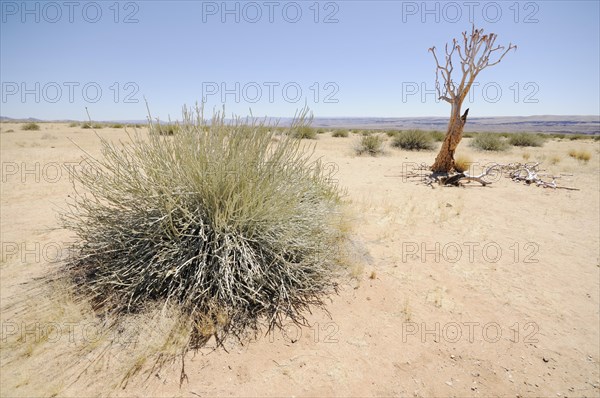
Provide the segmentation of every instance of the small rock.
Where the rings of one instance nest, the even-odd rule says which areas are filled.
[[[549,363],[549,359],[548,359],[544,357],[543,358],[542,357],[543,361],[547,363],[548,361]]]
[[[451,381],[447,381],[446,384],[449,386],[453,386],[453,383]]]

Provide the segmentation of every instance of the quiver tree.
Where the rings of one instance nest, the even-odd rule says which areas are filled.
[[[516,45],[509,44],[508,47],[494,45],[497,35],[493,33],[485,34],[483,29],[475,29],[474,24],[471,33],[462,32],[463,40],[454,39],[450,47],[447,42],[445,49],[445,63],[441,64],[436,54],[435,47],[429,49],[433,55],[436,62],[436,90],[439,98],[451,104],[451,114],[446,135],[441,148],[431,169],[435,173],[450,173],[454,168],[454,153],[462,137],[463,130],[468,114],[468,108],[461,117],[461,106],[478,74],[485,68],[498,64],[510,50],[516,49]],[[459,54],[462,76],[458,84],[451,78],[454,70],[453,57],[455,53]],[[440,74],[443,79],[440,83]],[[490,59],[495,56],[495,60]]]

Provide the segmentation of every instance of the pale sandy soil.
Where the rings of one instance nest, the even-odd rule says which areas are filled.
[[[382,157],[356,157],[352,151],[358,137],[333,138],[328,134],[318,136],[316,155],[337,165],[339,184],[347,189],[357,245],[364,249],[354,260],[358,280],[345,282],[341,291],[329,304],[330,317],[319,311],[309,317],[315,326],[300,331],[290,328],[287,337],[279,332],[243,346],[229,341],[227,351],[191,353],[185,363],[188,380],[179,385],[180,364],[145,378],[134,378],[125,389],[109,389],[116,382],[109,363],[104,370],[84,373],[77,382],[53,384],[56,370],[73,364],[56,358],[56,353],[69,351],[69,342],[63,339],[51,345],[32,345],[27,352],[16,355],[9,346],[2,345],[1,396],[372,396],[570,396],[600,396],[599,310],[600,258],[599,142],[588,141],[549,141],[542,148],[514,149],[499,154],[473,151],[465,138],[458,151],[481,163],[523,161],[522,154],[528,152],[531,160],[543,160],[551,172],[571,174],[560,181],[581,191],[552,190],[520,185],[503,178],[488,187],[430,188],[399,178],[404,163],[432,162],[435,152],[415,153],[389,148]],[[21,283],[48,272],[53,250],[69,240],[68,232],[48,230],[57,225],[54,208],[62,204],[71,189],[67,172],[57,178],[55,165],[80,161],[80,150],[69,139],[97,156],[100,147],[93,132],[60,124],[43,124],[40,132],[21,131],[18,124],[4,123],[1,127],[2,190],[1,201],[2,258],[0,283],[3,305],[24,293]],[[11,333],[18,316],[6,310],[2,315],[2,338]],[[590,162],[582,165],[567,155],[569,149],[586,149],[593,155]],[[127,139],[123,131],[104,128],[98,133],[116,139]],[[553,154],[562,158],[556,166],[548,163]],[[25,333],[24,339],[35,339],[35,334]],[[15,244],[21,248],[13,255]]]

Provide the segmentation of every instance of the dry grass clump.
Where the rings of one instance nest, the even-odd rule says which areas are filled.
[[[468,156],[464,155],[458,155],[454,160],[454,167],[457,172],[461,173],[467,171],[470,167],[473,162]]]
[[[578,151],[574,149],[571,149],[568,153],[569,156],[581,162],[586,163],[591,159],[591,153],[588,151],[584,150]]]
[[[383,149],[384,141],[383,137],[376,134],[368,134],[361,137],[359,142],[355,149],[356,153],[359,155],[367,154],[373,156],[377,156],[383,153]]]
[[[140,313],[151,307],[176,306],[190,330],[179,352],[201,347],[213,336],[220,345],[229,335],[243,339],[251,332],[279,327],[288,319],[303,325],[306,321],[304,315],[312,306],[324,306],[324,298],[337,291],[336,275],[338,268],[336,247],[342,242],[344,234],[339,227],[340,191],[331,182],[331,168],[311,158],[298,139],[287,133],[274,142],[275,129],[266,130],[262,124],[240,121],[226,122],[223,114],[216,114],[210,123],[205,121],[201,109],[184,109],[182,122],[173,138],[161,135],[161,126],[151,123],[149,135],[136,132],[128,136],[132,142],[115,144],[100,137],[103,157],[86,159],[92,167],[72,171],[77,188],[61,215],[62,225],[75,233],[77,238],[73,253],[60,273],[73,285],[78,298],[89,302],[99,317],[114,318]],[[305,112],[293,123],[290,132],[302,128]]]
[[[470,144],[473,147],[481,150],[490,151],[501,151],[506,150],[508,146],[505,141],[503,141],[500,135],[493,133],[482,133],[476,135],[472,140]]]
[[[333,131],[332,136],[333,137],[342,137],[344,138],[349,136],[349,134],[348,130],[336,129],[338,130]]]
[[[433,140],[432,136],[428,132],[421,130],[415,129],[403,131],[395,135],[392,142],[392,146],[399,147],[403,149],[410,150],[429,150],[433,149]]]
[[[559,155],[554,155],[550,157],[550,161],[551,165],[555,165],[559,163],[562,159]]]
[[[36,131],[40,130],[40,126],[36,123],[31,122],[22,125],[21,129],[27,131]]]
[[[528,147],[541,147],[544,143],[544,138],[536,134],[521,133],[509,134],[508,140],[509,144],[513,146]]]

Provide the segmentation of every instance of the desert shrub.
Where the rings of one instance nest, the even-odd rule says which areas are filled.
[[[332,137],[347,137],[349,136],[349,132],[346,130],[336,130],[332,133]]]
[[[35,131],[40,130],[40,126],[36,123],[31,122],[23,125],[22,125],[21,129],[23,130],[30,131]]]
[[[84,129],[90,129],[92,128],[92,124],[90,123],[84,122],[83,124],[82,122],[81,128]]]
[[[10,129],[6,131],[7,133],[14,132],[14,130],[12,129]]]
[[[157,133],[160,135],[173,135],[179,131],[179,125],[175,124],[158,124],[158,123],[152,126],[152,132]]]
[[[398,130],[387,130],[386,133],[387,136],[390,137],[394,137],[396,135],[400,133],[400,131]]]
[[[343,238],[339,225],[340,192],[331,182],[331,169],[302,150],[301,141],[290,134],[283,135],[274,143],[274,129],[266,133],[261,125],[225,121],[224,115],[215,115],[207,125],[200,109],[190,111],[184,108],[183,120],[176,135],[168,138],[160,134],[161,125],[150,124],[150,135],[132,133],[128,143],[113,143],[101,137],[102,158],[87,158],[90,167],[71,170],[77,188],[61,215],[62,226],[71,230],[77,237],[70,256],[59,274],[73,286],[75,296],[89,302],[99,318],[116,319],[156,307],[176,306],[190,328],[181,351],[202,346],[212,335],[220,345],[228,335],[241,339],[265,326],[280,327],[289,319],[301,324],[309,307],[324,305],[324,297],[336,291],[337,257],[336,248]],[[290,130],[295,132],[299,127],[297,120]]]
[[[300,124],[302,125],[295,126],[290,129],[290,133],[294,138],[303,139],[316,139],[317,137],[317,130],[309,125],[305,124]]]
[[[600,135],[596,135],[593,137],[594,141],[600,141]]]
[[[399,147],[403,149],[410,150],[428,150],[433,149],[433,144],[431,135],[424,131],[414,129],[410,130],[402,131],[393,138],[392,142],[392,146]]]
[[[326,130],[321,128],[319,129],[317,129],[316,133],[318,134],[322,134],[326,133]]]
[[[559,139],[563,139],[567,136],[565,134],[561,133],[552,133],[554,134],[550,134],[551,139],[552,138]]]
[[[124,125],[120,123],[114,123],[110,125],[110,128],[120,129],[124,127]]]
[[[508,139],[509,144],[513,146],[528,147],[541,147],[544,143],[544,138],[534,134],[522,133],[516,133],[510,135]]]
[[[572,134],[568,136],[569,140],[573,141],[575,140],[579,140],[586,139],[587,137],[586,135],[580,134]]]
[[[437,142],[441,142],[444,141],[446,134],[440,131],[434,130],[435,131],[430,131],[430,134],[433,140]]]
[[[79,125],[79,123],[75,122],[71,122],[70,124],[69,122],[69,127],[78,127]]]
[[[528,161],[530,159],[531,155],[529,152],[524,152],[522,155],[523,160]]]
[[[462,136],[464,137],[462,138],[473,138],[479,134],[480,133],[474,132],[464,132]]]
[[[355,150],[358,155],[367,154],[372,156],[376,156],[383,153],[383,148],[384,140],[381,136],[374,134],[368,135],[363,135],[360,140]]]
[[[583,150],[579,151],[578,151],[574,149],[570,149],[568,153],[569,156],[581,162],[587,163],[591,158],[591,153],[588,151]]]
[[[468,170],[470,166],[473,162],[468,156],[464,155],[458,155],[454,160],[454,167],[457,172],[464,172]]]
[[[502,140],[500,136],[494,133],[482,133],[475,136],[471,142],[471,146],[478,149],[488,151],[502,151],[507,149],[507,144]]]
[[[103,124],[99,123],[94,123],[93,125],[92,123],[92,128],[95,129],[101,129],[105,126]]]

